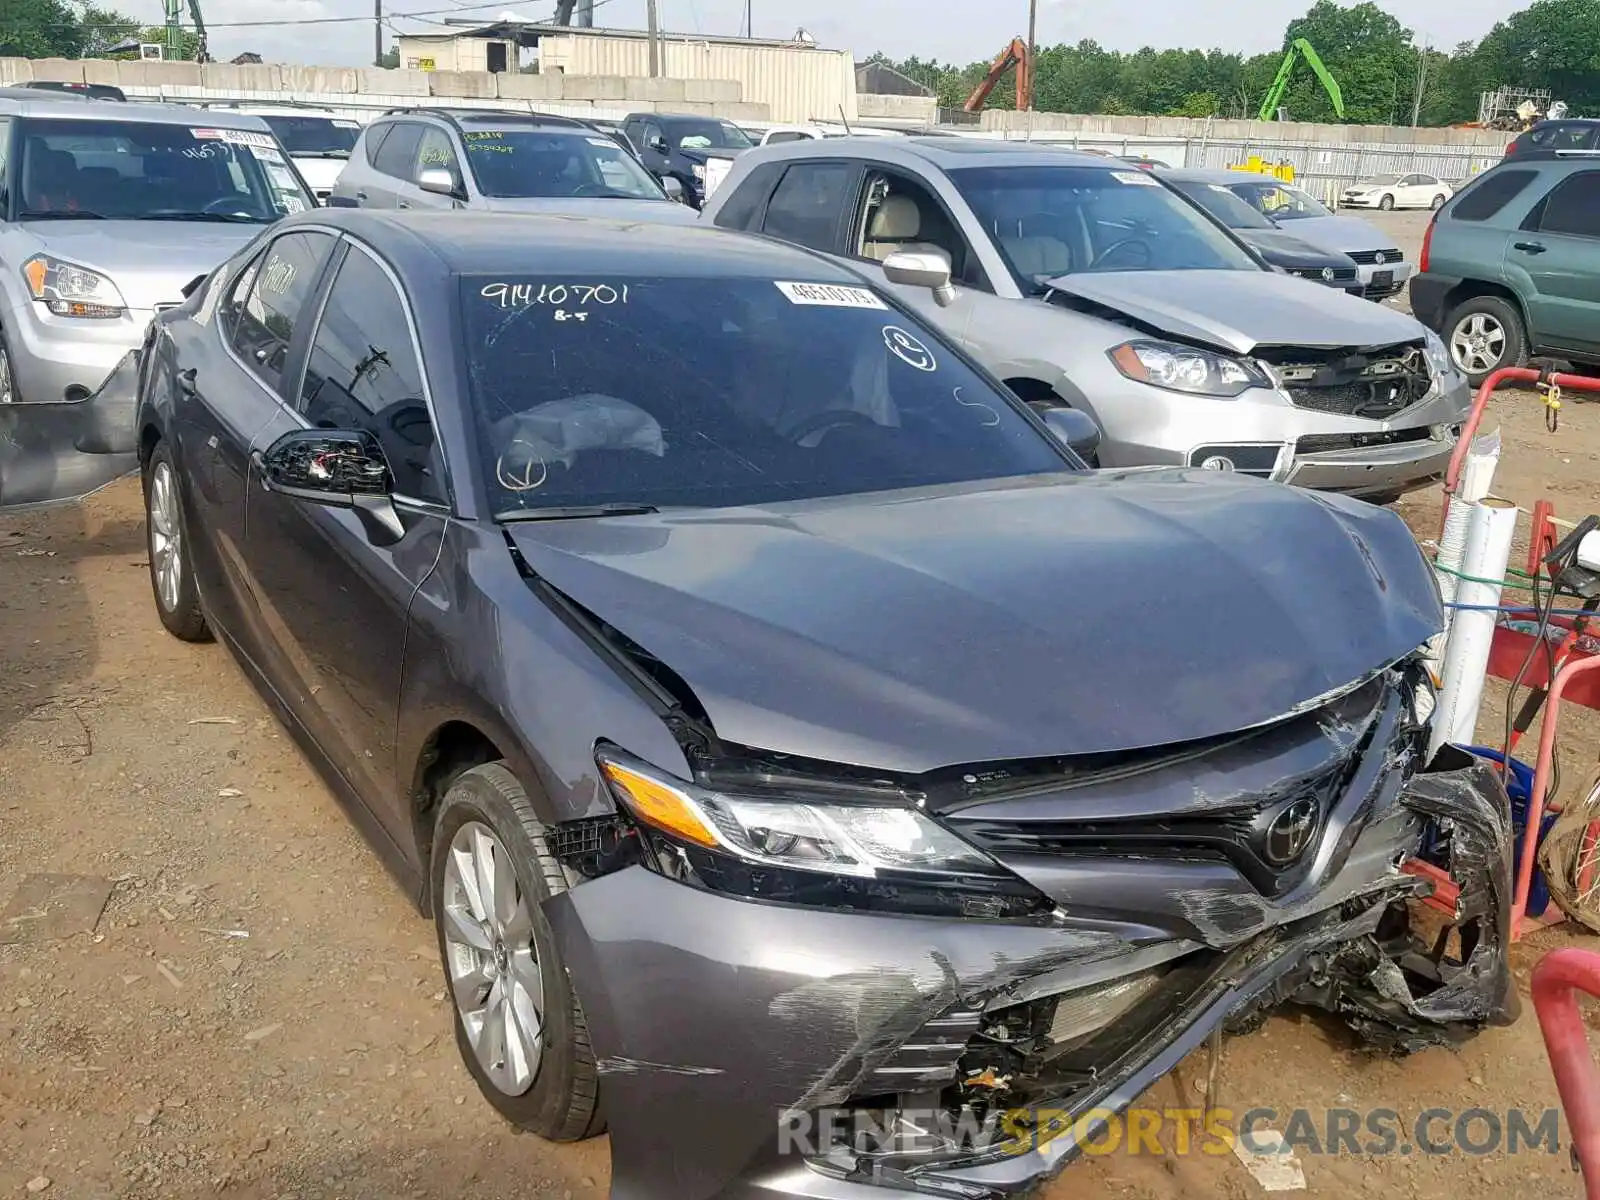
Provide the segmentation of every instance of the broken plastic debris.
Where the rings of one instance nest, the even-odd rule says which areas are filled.
[[[247,930],[239,929],[224,929],[201,927],[200,931],[204,933],[231,939],[248,939],[250,935]]]
[[[1011,1079],[1010,1075],[999,1075],[992,1066],[985,1068],[981,1071],[970,1073],[965,1081],[965,1086],[986,1088],[994,1090],[1000,1090],[1009,1086]]]
[[[1257,1128],[1247,1135],[1234,1139],[1233,1152],[1264,1190],[1271,1192],[1277,1191],[1306,1190],[1306,1183],[1302,1167],[1293,1150],[1285,1146],[1281,1135],[1277,1130]]]
[[[208,725],[212,724],[225,725],[233,725],[238,724],[237,719],[226,717],[202,717],[189,720],[188,724],[192,726],[197,725]]]
[[[277,1032],[283,1028],[283,1023],[275,1023],[250,1031],[244,1035],[244,1040],[248,1042],[257,1042]]]
[[[219,798],[235,798],[242,797],[244,794],[242,790],[230,787],[219,790],[218,794]]]

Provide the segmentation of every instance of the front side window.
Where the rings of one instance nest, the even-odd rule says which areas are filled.
[[[300,400],[301,411],[310,423],[321,428],[362,429],[372,433],[383,448],[398,492],[409,497],[443,503],[447,497],[443,464],[424,394],[422,369],[407,317],[406,303],[385,271],[363,250],[353,247],[340,267],[310,349]]]
[[[1207,270],[1264,270],[1260,263],[1225,232],[1151,176],[1140,170],[1077,166],[960,168],[949,175],[995,242],[1023,291],[1041,294],[1052,279],[1069,274],[1128,271]]]
[[[467,163],[483,195],[499,198],[557,198],[588,197],[666,199],[661,187],[643,166],[610,138],[592,131],[509,129],[467,129],[464,134]]]
[[[349,159],[361,130],[357,121],[316,116],[282,115],[273,114],[262,117],[288,152],[293,156]]]
[[[789,167],[768,203],[762,231],[769,235],[817,250],[830,251],[834,250],[841,217],[847,206],[853,203],[852,185],[857,169],[846,161],[831,161],[822,163],[801,163]]]
[[[15,152],[9,177],[17,220],[109,219],[270,223],[285,215],[314,206],[271,133],[171,123],[30,118],[17,121],[13,141]]]
[[[236,311],[231,341],[240,358],[272,389],[280,390],[288,354],[300,325],[308,318],[307,309],[333,242],[331,235],[310,230],[277,237],[258,264],[247,271],[237,287],[249,287]]]
[[[1276,221],[1332,216],[1328,209],[1301,189],[1281,183],[1262,181],[1243,181],[1229,186],[1231,190],[1259,211]]]
[[[668,133],[669,144],[676,149],[746,149],[755,145],[742,130],[731,122],[707,118],[703,120],[677,120],[671,123]]]
[[[508,517],[543,508],[605,504],[713,507],[766,503],[1065,471],[1071,461],[999,390],[965,364],[929,329],[866,287],[754,278],[573,278],[471,275],[460,280],[470,392],[493,512]]]
[[[1219,183],[1173,183],[1174,188],[1229,228],[1236,229],[1273,229],[1273,224],[1266,217],[1227,188]]]
[[[427,170],[446,170],[459,185],[461,178],[460,166],[453,143],[448,133],[438,128],[430,127],[425,130],[420,142],[417,163],[417,173]]]

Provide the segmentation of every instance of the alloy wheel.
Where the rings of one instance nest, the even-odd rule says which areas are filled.
[[[1479,375],[1493,370],[1504,358],[1507,342],[1506,331],[1499,321],[1488,313],[1476,312],[1463,317],[1452,332],[1450,343],[1451,354],[1457,366],[1469,375]]]
[[[542,1058],[545,1002],[542,971],[534,943],[531,913],[505,846],[488,825],[468,821],[453,835],[445,868],[442,910],[446,965],[459,1019],[482,1069],[495,1088],[509,1096],[525,1094],[533,1084]]]
[[[166,461],[156,463],[151,480],[148,507],[151,563],[154,570],[160,603],[167,613],[176,613],[180,603],[182,583],[182,535],[174,473]]]

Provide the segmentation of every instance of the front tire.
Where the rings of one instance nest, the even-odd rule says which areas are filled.
[[[178,474],[165,441],[157,444],[144,468],[143,481],[147,521],[147,560],[157,612],[166,630],[178,639],[189,642],[211,641],[211,634],[199,600],[185,526]]]
[[[457,1046],[483,1097],[513,1125],[552,1141],[573,1141],[598,1134],[605,1126],[599,1103],[599,1077],[582,1008],[573,989],[541,905],[566,890],[566,876],[545,845],[545,833],[521,784],[502,763],[490,763],[464,772],[449,788],[436,819],[431,862],[431,887],[437,940],[452,1001]]]
[[[1392,211],[1395,207],[1395,197],[1387,194],[1380,198],[1379,208],[1384,211]]]
[[[1523,365],[1527,360],[1527,335],[1521,315],[1512,302],[1499,295],[1482,295],[1468,299],[1453,310],[1445,322],[1447,347],[1455,364],[1466,376],[1470,385],[1476,389],[1495,371],[1503,367]]]

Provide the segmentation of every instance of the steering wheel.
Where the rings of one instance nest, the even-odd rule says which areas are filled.
[[[1098,267],[1123,249],[1136,246],[1142,251],[1143,259],[1142,265],[1147,265],[1153,261],[1153,252],[1147,241],[1137,237],[1130,237],[1116,241],[1099,254],[1094,257],[1090,264],[1090,270]]]
[[[249,215],[244,207],[243,202],[239,197],[225,197],[217,198],[203,206],[201,211],[207,214],[214,212],[225,215],[235,215],[243,213]]]
[[[878,423],[862,413],[851,410],[825,410],[802,420],[788,435],[797,445],[813,434],[838,427],[851,425],[878,428]]]

